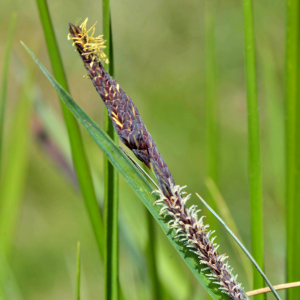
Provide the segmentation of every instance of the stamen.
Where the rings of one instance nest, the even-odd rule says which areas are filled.
[[[103,35],[100,35],[96,37],[94,37],[95,31],[95,26],[97,23],[96,21],[93,26],[89,29],[87,31],[87,24],[88,18],[86,18],[84,22],[78,27],[82,31],[76,36],[72,36],[72,34],[68,34],[68,40],[74,40],[73,45],[80,44],[82,45],[84,53],[81,55],[89,55],[92,57],[92,61],[97,61],[99,62],[101,60],[108,64],[110,62],[109,61],[106,55],[103,51],[106,47],[104,44],[107,41],[103,40]],[[88,34],[92,31],[91,35]]]

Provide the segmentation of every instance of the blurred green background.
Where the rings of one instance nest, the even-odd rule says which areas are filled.
[[[77,240],[81,242],[82,268],[82,299],[103,299],[103,269],[85,207],[70,168],[70,154],[57,96],[54,89],[34,64],[19,42],[24,41],[47,68],[51,70],[42,29],[35,1],[14,1],[2,0],[0,14],[0,63],[2,67],[9,20],[12,12],[18,13],[10,64],[4,145],[14,139],[11,130],[18,101],[22,92],[22,84],[32,75],[33,91],[30,96],[34,102],[32,110],[29,150],[26,165],[19,214],[17,219],[9,263],[11,274],[5,274],[10,299],[75,299],[76,251]],[[169,167],[177,184],[188,185],[188,192],[207,196],[205,153],[205,0],[120,1],[111,0],[111,10],[115,63],[115,77],[124,90],[131,96]],[[285,257],[284,190],[283,112],[285,15],[285,2],[277,0],[254,1],[257,55],[264,205],[265,271],[273,284],[284,283]],[[218,0],[216,12],[217,86],[219,134],[219,189],[228,206],[246,246],[250,251],[250,213],[247,162],[247,121],[244,60],[243,15],[241,0]],[[102,126],[104,105],[89,80],[84,78],[85,70],[71,42],[67,40],[68,23],[89,18],[90,25],[97,21],[96,34],[102,34],[102,1],[63,1],[53,0],[48,3],[71,92],[74,99],[90,116]],[[120,185],[120,280],[126,299],[150,299],[149,284],[145,254],[147,245],[146,212],[142,203],[121,177]],[[204,299],[206,293],[157,226],[158,271],[165,295],[164,299]],[[82,129],[86,150],[92,164],[99,202],[102,203],[103,181],[103,154]],[[217,242],[221,244],[220,251],[230,256],[229,261],[246,290],[251,289],[244,270],[225,230],[218,228]],[[10,149],[4,146],[4,165]],[[193,196],[194,204],[200,202]]]

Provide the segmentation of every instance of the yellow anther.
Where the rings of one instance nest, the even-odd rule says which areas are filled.
[[[95,30],[95,26],[97,22],[89,29],[87,31],[87,24],[88,18],[84,19],[86,20],[78,27],[81,29],[81,34],[78,36],[74,37],[73,38],[71,34],[68,35],[68,39],[74,41],[72,45],[81,44],[83,47],[84,53],[81,54],[86,55],[90,55],[92,56],[92,60],[100,61],[101,58],[105,63],[109,63],[108,59],[103,51],[104,48],[106,48],[105,44],[105,40],[103,40],[103,35],[98,36],[94,37]],[[91,35],[88,34],[92,31]]]

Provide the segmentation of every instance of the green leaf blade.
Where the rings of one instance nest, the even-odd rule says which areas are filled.
[[[104,258],[104,240],[103,236],[104,230],[102,217],[97,200],[90,170],[87,158],[85,152],[81,135],[77,121],[66,107],[62,104],[62,110],[68,133],[72,154],[73,161],[81,191],[91,223],[96,240],[100,257]],[[46,0],[37,0],[37,4],[39,11],[41,21],[43,28],[51,64],[55,78],[61,85],[64,89],[68,91],[68,86],[61,58],[52,24],[47,2]]]

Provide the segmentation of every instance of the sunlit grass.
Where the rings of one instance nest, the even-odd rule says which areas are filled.
[[[244,14],[245,56],[246,77],[247,97],[248,123],[248,153],[249,183],[251,210],[251,240],[252,254],[259,266],[263,269],[264,265],[263,229],[263,213],[262,190],[261,160],[260,151],[259,113],[258,105],[257,90],[256,64],[255,41],[254,26],[253,5],[252,0],[243,0]],[[253,273],[254,277],[253,279],[254,289],[262,288],[264,286],[264,282],[260,274],[254,269]],[[259,295],[256,299],[263,299],[264,295]]]
[[[300,239],[300,232],[299,234],[300,220],[299,215],[300,207],[299,178],[300,166],[299,155],[300,151],[299,136],[300,130],[298,113],[300,108],[299,101],[300,90],[299,89],[299,67],[300,63],[299,40],[300,33],[299,28],[300,21],[299,14],[299,1],[291,0],[287,0],[286,56],[286,91],[285,95],[286,105],[286,113],[285,117],[286,123],[286,172],[286,233],[287,251],[286,256],[287,278],[287,282],[299,281],[300,257],[299,259]],[[287,300],[298,299],[300,296],[300,289],[290,289],[287,293]]]

